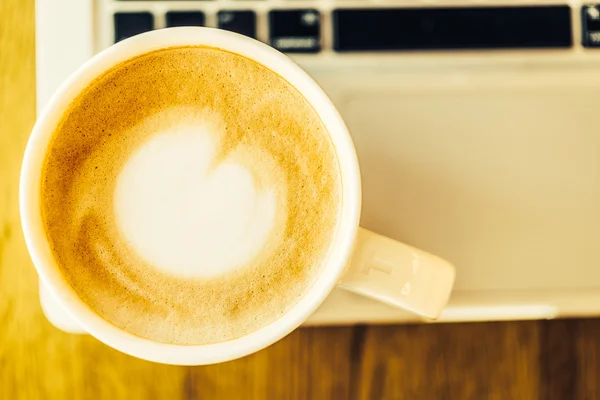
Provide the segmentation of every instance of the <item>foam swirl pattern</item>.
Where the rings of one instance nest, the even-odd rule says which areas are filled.
[[[166,343],[199,344],[221,342],[245,335],[275,320],[298,301],[321,271],[338,222],[341,203],[340,175],[334,148],[322,121],[301,94],[275,73],[246,58],[220,50],[201,47],[181,47],[155,51],[122,63],[98,78],[70,105],[56,131],[46,159],[42,187],[42,215],[53,254],[70,285],[91,309],[116,326],[141,337]]]

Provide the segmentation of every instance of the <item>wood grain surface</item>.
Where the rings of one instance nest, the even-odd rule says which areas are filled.
[[[0,0],[0,399],[374,399],[600,399],[600,320],[573,320],[466,324],[321,328],[300,329],[264,351],[236,361],[207,367],[174,367],[145,362],[122,354],[87,336],[65,334],[52,327],[44,318],[39,304],[36,275],[27,253],[21,231],[18,212],[18,177],[23,150],[35,117],[34,5],[33,0]]]

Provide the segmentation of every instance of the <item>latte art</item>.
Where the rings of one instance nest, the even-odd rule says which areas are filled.
[[[214,343],[230,340],[250,333],[273,322],[298,302],[322,271],[338,226],[342,190],[336,153],[328,133],[317,113],[299,92],[278,75],[247,58],[221,50],[203,47],[181,47],[158,50],[121,63],[93,81],[71,104],[56,129],[45,162],[42,186],[42,215],[48,241],[62,273],[78,296],[98,315],[123,330],[154,341],[187,345]]]
[[[170,131],[153,136],[130,157],[117,180],[114,203],[117,224],[127,240],[143,259],[170,274],[189,277],[213,277],[245,266],[264,251],[268,241],[281,237],[286,221],[286,183],[280,168],[268,153],[242,145],[218,164],[215,160],[220,133],[204,121],[190,122],[171,127]],[[258,186],[261,177],[270,181]]]

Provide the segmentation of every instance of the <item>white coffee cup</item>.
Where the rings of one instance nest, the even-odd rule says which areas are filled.
[[[414,312],[430,319],[436,318],[448,300],[454,281],[455,271],[450,263],[411,247],[358,227],[361,204],[361,193],[359,168],[352,140],[342,119],[325,93],[305,72],[286,56],[261,42],[230,32],[207,28],[172,28],[149,32],[118,43],[98,54],[86,63],[67,79],[50,100],[32,131],[23,160],[20,185],[20,207],[23,231],[31,257],[41,279],[51,295],[84,330],[108,345],[125,353],[150,361],[183,365],[197,365],[221,362],[244,356],[259,350],[277,341],[296,328],[312,314],[336,285],[361,294]],[[271,324],[240,338],[220,343],[196,346],[167,344],[144,339],[119,329],[96,314],[80,299],[64,278],[52,254],[42,223],[40,200],[40,191],[43,163],[54,130],[65,110],[75,97],[97,77],[112,67],[130,58],[157,49],[187,45],[202,45],[226,50],[252,59],[277,73],[303,94],[317,112],[329,131],[337,153],[341,170],[343,191],[341,221],[323,271],[303,298],[290,310]]]

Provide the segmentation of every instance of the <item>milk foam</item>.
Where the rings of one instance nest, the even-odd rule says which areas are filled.
[[[153,341],[186,345],[224,342],[252,333],[280,318],[306,294],[325,266],[340,218],[342,187],[336,153],[324,124],[305,98],[278,75],[251,60],[229,52],[205,47],[183,47],[158,50],[126,61],[97,78],[73,101],[57,127],[46,158],[41,188],[43,218],[46,235],[61,273],[82,301],[100,317],[127,332]]]
[[[215,166],[218,133],[210,132],[210,126],[175,126],[171,131],[161,133],[150,138],[130,157],[117,180],[114,201],[117,224],[130,244],[145,261],[170,274],[187,277],[214,277],[246,265],[263,250],[274,227],[277,210],[277,198],[273,189],[257,187],[252,172],[238,160],[226,159]]]

